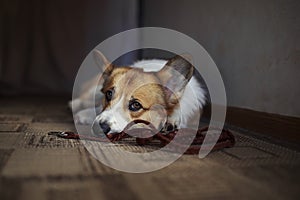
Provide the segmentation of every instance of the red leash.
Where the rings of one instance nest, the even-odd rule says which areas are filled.
[[[121,140],[125,138],[132,137],[131,134],[143,136],[144,137],[136,137],[136,143],[139,145],[145,145],[156,139],[160,141],[161,146],[164,146],[168,144],[173,140],[176,135],[179,137],[179,141],[182,140],[183,142],[185,136],[195,132],[195,130],[188,128],[184,128],[167,133],[160,132],[156,133],[154,126],[150,123],[146,121],[140,120],[135,120],[127,125],[125,129],[121,132],[107,135],[107,138],[112,142],[116,142]],[[205,136],[204,132],[208,131],[208,127],[204,127],[197,130],[196,135],[191,144],[185,152],[185,154],[198,154],[200,149],[205,148],[209,146],[203,146],[203,143]],[[222,129],[221,133],[216,143],[211,150],[219,150],[225,148],[233,147],[235,143],[235,137],[230,131],[226,129]],[[80,135],[76,133],[72,132],[50,132],[49,135],[55,135],[62,138],[69,139],[79,139],[96,141],[103,142],[107,142],[107,139],[103,138],[84,135]],[[182,148],[186,148],[185,146],[177,142],[173,142],[171,150],[175,152]],[[142,123],[150,127],[152,129],[144,128],[140,128],[130,129],[134,124]],[[130,133],[131,135],[127,134]]]

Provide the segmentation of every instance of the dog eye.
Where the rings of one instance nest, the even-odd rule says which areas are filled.
[[[129,110],[133,111],[137,111],[141,109],[142,107],[142,106],[139,102],[135,101],[133,101],[129,103]]]
[[[113,95],[113,91],[112,90],[108,90],[107,92],[106,90],[105,97],[106,95],[106,100],[109,101],[111,101]]]

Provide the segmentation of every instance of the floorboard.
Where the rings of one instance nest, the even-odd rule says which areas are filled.
[[[36,199],[40,200],[77,199],[160,199],[270,199],[299,199],[300,195],[300,152],[295,149],[247,133],[237,130],[232,130],[237,140],[235,147],[212,152],[202,160],[193,155],[185,155],[169,166],[154,172],[142,174],[134,174],[121,172],[107,167],[93,157],[81,142],[77,140],[67,140],[46,134],[54,130],[75,130],[72,120],[71,112],[67,109],[67,98],[41,97],[36,98],[28,97],[0,98],[0,199]],[[154,150],[147,146],[141,147],[134,144],[126,143],[108,147],[109,151],[117,151],[121,148],[137,152]]]

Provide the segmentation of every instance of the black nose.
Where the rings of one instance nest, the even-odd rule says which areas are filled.
[[[100,122],[100,124],[99,124],[105,135],[106,134],[111,130],[111,129],[109,125],[105,122]]]

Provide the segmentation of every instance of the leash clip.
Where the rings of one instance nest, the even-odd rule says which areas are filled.
[[[70,139],[79,139],[79,135],[72,132],[66,131],[52,131],[48,133],[48,135],[52,135],[63,138]]]

